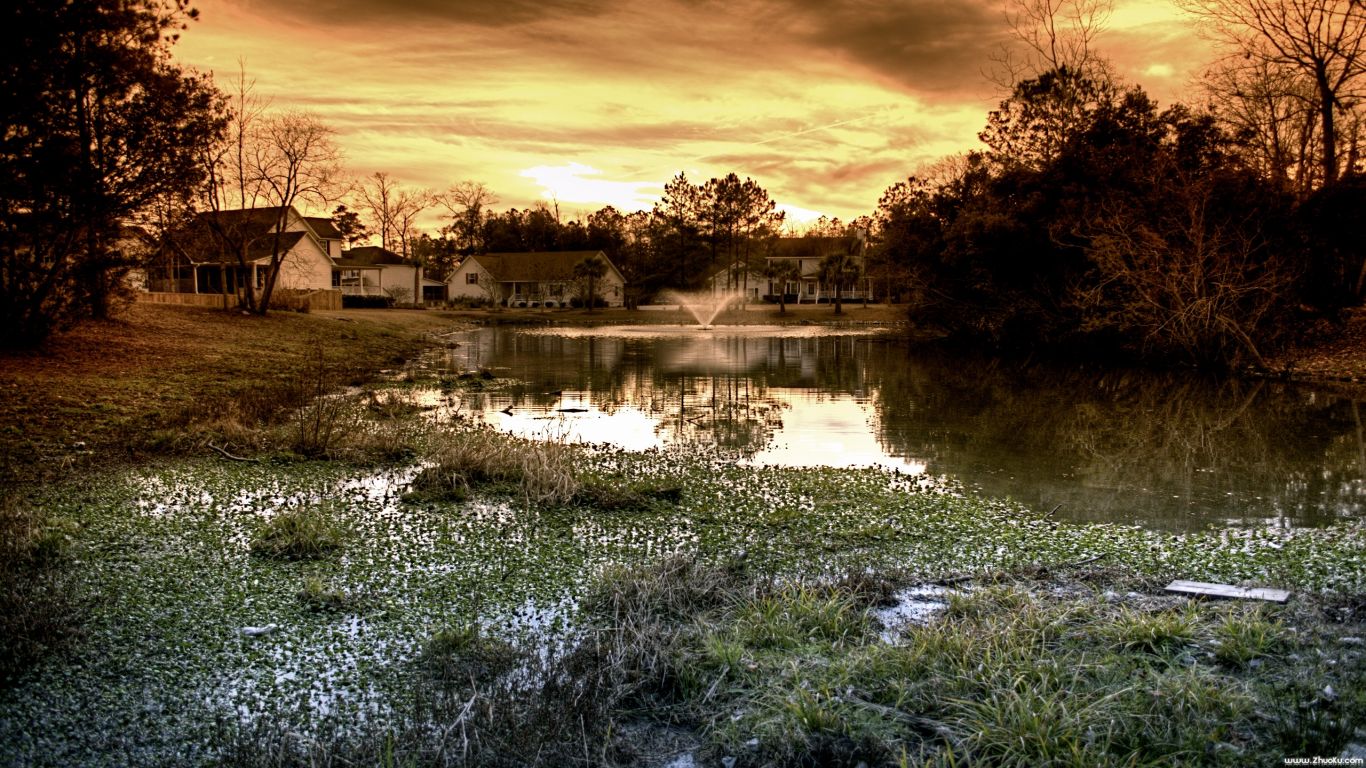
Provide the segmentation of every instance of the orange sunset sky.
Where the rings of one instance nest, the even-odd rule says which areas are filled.
[[[1003,95],[984,75],[991,53],[1009,40],[1001,0],[459,0],[201,0],[201,20],[191,25],[175,49],[180,62],[215,75],[221,86],[235,78],[240,57],[273,108],[313,110],[337,131],[350,171],[360,177],[381,170],[405,183],[439,190],[459,180],[483,181],[499,196],[498,210],[554,197],[568,217],[610,204],[624,211],[651,207],[666,181],[682,169],[695,183],[732,171],[758,180],[797,224],[822,213],[847,219],[872,212],[883,190],[931,161],[974,147],[988,111]],[[1163,104],[1200,101],[1192,81],[1214,56],[1191,22],[1170,0],[1120,0],[1097,46],[1126,82],[1138,83]]]

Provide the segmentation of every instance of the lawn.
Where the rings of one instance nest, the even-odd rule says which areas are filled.
[[[60,476],[74,468],[123,461],[151,449],[188,447],[171,434],[215,422],[233,410],[255,419],[271,418],[272,411],[292,405],[283,391],[306,370],[321,351],[342,385],[367,380],[383,368],[395,367],[428,343],[430,334],[453,329],[460,321],[437,311],[360,310],[305,314],[279,311],[262,317],[212,309],[137,303],[116,320],[86,324],[57,337],[36,353],[0,352],[0,477],[23,481]]]

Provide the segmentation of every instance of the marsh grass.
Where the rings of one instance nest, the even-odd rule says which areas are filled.
[[[640,715],[686,724],[706,737],[705,760],[734,756],[740,765],[945,765],[1058,766],[1278,763],[1281,755],[1336,754],[1351,734],[1344,724],[1366,716],[1364,697],[1312,695],[1326,686],[1360,685],[1366,677],[1359,665],[1325,666],[1311,653],[1295,654],[1297,640],[1285,621],[1314,621],[1306,611],[1284,617],[1234,606],[1169,600],[1114,602],[1075,584],[1067,594],[1054,593],[1049,582],[1000,583],[955,594],[941,620],[904,629],[897,644],[881,643],[866,610],[883,593],[855,577],[820,583],[783,584],[676,558],[653,570],[608,572],[586,608],[631,652],[618,654],[619,677],[636,685],[621,701],[638,706]],[[1248,664],[1275,653],[1279,664]]]
[[[71,521],[51,514],[11,496],[0,497],[0,688],[7,687],[28,667],[46,654],[62,646],[77,633],[85,615],[85,608],[76,594],[75,580],[68,561],[68,550],[79,528]]]
[[[621,481],[612,481],[601,479],[594,479],[583,482],[572,498],[573,503],[606,512],[619,512],[649,510],[678,505],[683,499],[683,489],[681,483],[655,480]]]
[[[294,507],[279,513],[259,528],[250,544],[250,550],[255,555],[267,558],[292,561],[316,559],[326,557],[340,550],[343,545],[343,530],[334,522],[329,504],[318,504]]]
[[[477,624],[467,623],[444,628],[434,633],[423,649],[421,663],[435,679],[448,682],[476,684],[489,681],[509,671],[522,660],[522,654],[505,640],[488,635]]]
[[[497,434],[489,430],[461,430],[447,437],[433,451],[430,465],[423,469],[414,480],[406,498],[411,501],[462,501],[477,489],[484,492],[520,494],[528,503],[542,505],[563,505],[574,499],[582,486],[574,470],[575,448],[562,441],[548,440],[542,441],[524,440]]]
[[[366,405],[367,412],[376,418],[388,420],[405,418],[422,412],[427,409],[414,402],[401,391],[394,389],[386,389],[378,392],[371,391],[367,394]]]
[[[614,638],[597,634],[586,636],[576,647],[547,649],[516,644],[490,634],[474,623],[457,623],[434,632],[411,661],[399,669],[403,693],[384,720],[348,724],[345,728],[304,739],[283,726],[266,723],[221,725],[221,765],[260,768],[331,766],[624,766],[639,765],[651,730],[631,730],[618,716],[623,694],[632,684],[623,678],[623,649]]]
[[[345,614],[359,612],[366,607],[367,601],[364,595],[329,584],[319,577],[312,576],[305,579],[297,594],[301,603],[307,610],[318,613]]]
[[[1240,669],[1254,660],[1276,656],[1288,643],[1287,629],[1280,620],[1267,618],[1261,607],[1246,611],[1230,612],[1215,628],[1216,647],[1215,656],[1219,662]]]

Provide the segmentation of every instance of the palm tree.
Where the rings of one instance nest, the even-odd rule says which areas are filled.
[[[820,264],[821,281],[834,285],[834,314],[842,314],[842,304],[841,289],[858,278],[859,268],[858,256],[862,253],[864,245],[864,237],[856,231],[851,229],[851,233],[845,237],[841,248],[828,254]]]
[[[780,314],[785,314],[785,304],[786,290],[788,282],[797,280],[800,276],[797,264],[791,260],[781,259],[767,262],[763,273],[777,288],[776,292],[780,306]]]
[[[607,264],[601,259],[596,256],[586,258],[574,266],[573,273],[576,278],[586,280],[587,284],[587,295],[586,300],[589,312],[593,312],[596,305],[595,282],[607,274]]]

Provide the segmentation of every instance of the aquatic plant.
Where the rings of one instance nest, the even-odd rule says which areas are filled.
[[[278,513],[263,525],[252,540],[250,546],[252,553],[259,556],[287,560],[303,560],[324,557],[342,548],[342,532],[331,517],[327,504],[298,506]]]

